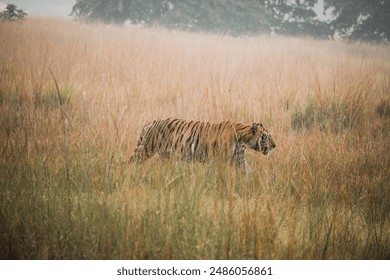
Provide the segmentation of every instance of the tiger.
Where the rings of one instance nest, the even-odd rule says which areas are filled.
[[[276,145],[271,135],[264,127],[261,123],[254,122],[252,125],[229,121],[224,121],[217,123],[191,120],[187,121],[182,119],[170,118],[166,119],[154,120],[145,124],[142,130],[135,149],[133,153],[130,157],[129,162],[137,162],[141,163],[153,156],[157,154],[163,158],[171,158],[176,155],[182,160],[187,161],[209,162],[212,160],[223,160],[228,161],[237,168],[245,168],[246,164],[245,150],[248,148],[261,153],[267,157],[269,153]]]

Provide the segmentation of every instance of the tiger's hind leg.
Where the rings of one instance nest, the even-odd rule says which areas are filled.
[[[146,136],[147,134],[150,130],[154,123],[155,122],[148,122],[143,128],[140,136],[135,149],[132,155],[130,156],[129,161],[131,163],[135,162],[139,162],[141,163],[148,159],[148,158],[152,156],[153,155],[148,155],[146,148]]]
[[[129,161],[131,163],[135,162],[139,162],[141,163],[145,161],[145,157],[143,156],[144,152],[144,146],[143,142],[138,142],[136,147],[132,155],[130,156]]]

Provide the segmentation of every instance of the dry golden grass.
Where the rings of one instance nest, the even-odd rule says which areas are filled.
[[[0,258],[31,259],[384,259],[390,258],[390,165],[389,161],[390,101],[390,47],[313,40],[262,37],[238,38],[155,29],[82,24],[66,20],[30,19],[24,22],[0,23]],[[248,155],[249,173],[240,177],[222,163],[204,164],[151,160],[142,165],[119,166],[115,163],[128,158],[135,146],[142,126],[148,121],[165,117],[219,121],[227,119],[248,123],[258,121],[271,131],[278,147],[266,158],[252,152]]]

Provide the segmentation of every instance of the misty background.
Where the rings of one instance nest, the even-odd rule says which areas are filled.
[[[195,32],[209,32],[233,36],[267,34],[274,34],[288,36],[311,37],[325,39],[342,38],[346,40],[360,40],[378,42],[390,42],[390,0],[59,0],[55,1],[41,0],[9,0],[7,4],[15,4],[18,8],[23,10],[30,16],[41,16],[70,17],[78,20],[92,22],[98,21],[110,24],[134,24],[148,26],[161,26]]]

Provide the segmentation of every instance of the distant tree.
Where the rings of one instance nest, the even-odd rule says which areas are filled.
[[[98,20],[108,23],[122,23],[127,20],[136,24],[140,23],[148,25],[161,25],[195,31],[205,31],[236,35],[245,34],[272,33],[316,36],[320,28],[322,33],[327,35],[326,27],[316,20],[312,8],[318,0],[200,0],[78,0],[73,7],[71,15],[77,18],[92,21]]]
[[[187,30],[212,32],[235,35],[261,33],[268,33],[271,31],[268,22],[264,4],[260,1],[214,0],[206,0],[188,1],[172,0],[170,1],[165,1],[165,5],[158,9],[163,12],[158,14],[157,21],[151,22],[165,25],[171,27],[175,27]]]
[[[13,4],[8,4],[3,12],[0,13],[0,19],[3,21],[7,21],[22,20],[28,15],[23,10],[19,9],[17,9],[17,6]]]
[[[76,0],[71,13],[75,18],[91,21],[102,21],[106,23],[122,24],[127,20],[134,24],[159,25],[193,31],[204,31],[235,35],[249,34],[270,33],[298,36],[306,36],[324,38],[332,37],[336,34],[349,39],[359,39],[381,41],[390,41],[390,0],[255,0]],[[324,3],[326,11],[331,13],[332,17],[325,21],[320,21],[313,8],[320,3]]]
[[[127,16],[124,12],[124,6],[125,2],[130,2],[125,0],[77,0],[76,4],[73,6],[72,10],[71,15],[75,17],[91,21],[102,21],[106,23],[123,23]]]
[[[268,8],[272,15],[270,22],[274,32],[278,34],[297,36],[305,36],[326,38],[331,36],[332,32],[330,28],[326,23],[319,20],[313,9],[318,2],[318,0],[267,0]]]
[[[324,0],[325,8],[331,11],[334,18],[331,24],[336,33],[342,37],[349,39],[354,39],[374,41],[390,41],[390,0]]]

